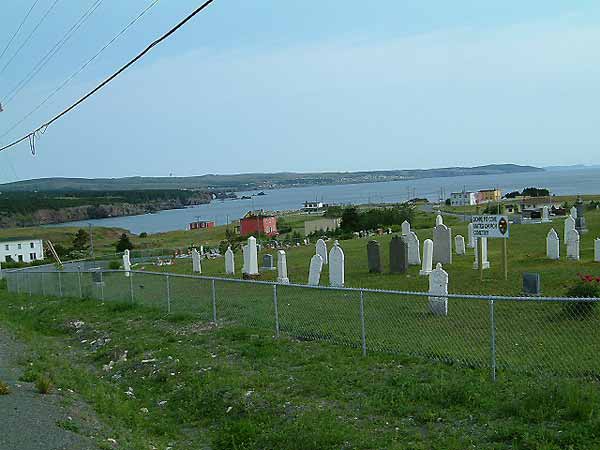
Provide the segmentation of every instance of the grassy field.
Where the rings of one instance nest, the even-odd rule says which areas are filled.
[[[115,448],[107,439],[116,439],[118,448],[137,449],[159,448],[238,449],[466,449],[580,449],[600,447],[600,417],[596,406],[600,400],[599,386],[558,379],[541,379],[524,375],[491,382],[487,372],[428,362],[418,358],[372,354],[364,358],[354,349],[286,338],[274,339],[272,333],[248,328],[238,321],[220,322],[219,327],[191,315],[178,312],[170,315],[139,305],[68,298],[61,299],[12,295],[0,289],[0,326],[11,331],[29,347],[22,357],[26,381],[48,375],[57,389],[74,391],[87,401],[104,425],[103,432],[95,436],[100,448]],[[86,429],[75,420],[67,425],[74,431]]]

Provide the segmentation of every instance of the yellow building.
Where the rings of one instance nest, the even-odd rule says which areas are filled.
[[[480,190],[478,195],[479,199],[479,203],[494,202],[499,202],[502,197],[502,193],[500,189],[496,188],[494,189],[490,189]]]

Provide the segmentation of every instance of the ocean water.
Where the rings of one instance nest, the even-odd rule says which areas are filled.
[[[443,190],[446,199],[452,191],[475,190],[498,187],[505,193],[531,186],[549,189],[552,194],[561,195],[586,194],[600,194],[600,168],[574,169],[527,173],[430,178],[414,180],[344,185],[316,186],[270,190],[265,191],[266,195],[253,197],[249,200],[236,200],[214,201],[209,204],[176,210],[162,211],[158,213],[135,216],[110,218],[67,223],[51,226],[96,226],[125,228],[136,234],[143,232],[152,233],[185,229],[187,224],[195,220],[214,220],[217,224],[222,225],[239,218],[251,209],[263,209],[271,211],[299,210],[305,201],[318,199],[326,203],[343,204],[360,204],[386,202],[401,202],[414,197],[427,198],[432,201],[438,201]],[[256,191],[238,193],[239,196],[256,194]]]

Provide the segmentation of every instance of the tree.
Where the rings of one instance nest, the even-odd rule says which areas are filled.
[[[129,250],[133,249],[133,245],[129,239],[130,238],[126,235],[128,234],[123,233],[120,238],[118,242],[116,244],[116,251],[119,253],[126,251],[124,250]]]
[[[360,217],[358,211],[356,207],[348,207],[343,210],[341,219],[341,223],[340,227],[346,231],[352,231],[360,229]]]
[[[90,236],[84,229],[79,229],[74,238],[72,244],[73,250],[80,251],[84,251],[88,248]]]

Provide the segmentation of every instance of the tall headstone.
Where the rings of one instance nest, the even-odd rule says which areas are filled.
[[[448,294],[448,285],[449,277],[447,272],[443,270],[442,265],[438,263],[435,270],[432,271],[429,276],[429,309],[432,314],[446,316],[448,315],[448,298],[443,296]]]
[[[242,273],[247,273],[248,263],[248,257],[249,255],[248,246],[249,245],[245,244],[241,246],[243,247],[242,248],[243,262]]]
[[[576,219],[578,216],[578,211],[576,207],[577,206],[573,206],[570,210],[570,214],[573,219]]]
[[[575,230],[570,230],[567,236],[567,259],[574,260],[580,260],[580,238],[579,233]]]
[[[575,207],[576,211],[576,216],[574,217],[575,221],[575,228],[579,233],[581,235],[587,232],[587,229],[585,217],[585,206],[583,201],[581,197],[578,197]]]
[[[277,283],[288,284],[289,282],[288,274],[287,269],[287,260],[285,251],[279,249],[278,254],[277,266],[278,274]]]
[[[433,232],[433,241],[434,245],[433,254],[433,263],[452,264],[452,230],[442,223],[443,224],[436,225]]]
[[[123,266],[125,271],[125,276],[128,277],[130,276],[131,265],[130,258],[130,252],[127,248],[127,250],[125,250],[122,258],[123,262]]]
[[[411,232],[411,226],[409,222],[405,220],[401,225],[401,227],[402,235],[404,236],[409,235],[407,234]]]
[[[196,273],[202,273],[201,266],[200,254],[196,249],[192,249],[192,260],[193,272]]]
[[[468,247],[471,248],[475,248],[475,241],[473,229],[473,225],[474,224],[470,223],[468,225]]]
[[[476,246],[475,249],[475,260],[473,265],[473,269],[479,269],[479,243],[478,239],[482,239],[482,248],[481,252],[482,252],[483,269],[485,270],[490,268],[490,264],[488,258],[488,240],[486,236],[482,238],[476,238],[475,241]]]
[[[335,243],[329,254],[329,278],[331,287],[344,287],[345,281],[345,256],[343,251],[339,245],[338,241],[335,241]]]
[[[322,239],[318,239],[316,245],[316,254],[320,255],[324,264],[327,265],[328,263],[328,251],[327,246],[324,240]]]
[[[574,218],[570,215],[565,219],[564,226],[564,239],[565,245],[567,242],[567,238],[570,231],[575,230],[575,222]]]
[[[465,255],[466,251],[465,242],[464,237],[461,235],[456,235],[455,238],[455,250],[457,255],[461,256]]]
[[[600,262],[600,239],[596,238],[594,242],[594,261],[596,262]],[[1,276],[0,274],[0,278],[1,280]],[[0,273],[1,275],[1,270]]]
[[[265,270],[273,270],[275,269],[273,257],[271,254],[265,254],[264,256],[263,254],[262,265],[262,269]]]
[[[318,286],[320,282],[320,278],[323,265],[323,261],[321,255],[316,254],[311,258],[310,263],[309,272],[308,285],[314,286]]]
[[[225,270],[226,274],[232,275],[235,274],[235,259],[234,254],[230,246],[228,248],[225,253]]]
[[[0,280],[2,280],[3,279],[3,275],[1,261],[0,263]]]
[[[258,257],[256,237],[250,236],[248,239],[247,249],[248,257],[247,255],[248,264],[246,268],[246,275],[256,275],[259,273],[258,266]]]
[[[372,240],[367,243],[367,248],[368,268],[370,273],[382,273],[380,250],[380,245],[378,241]]]
[[[438,214],[436,217],[436,226],[444,224],[443,223],[443,219],[442,215]]]
[[[405,273],[408,268],[408,246],[400,236],[394,235],[390,242],[390,249],[389,253],[390,263],[390,273]]]
[[[433,241],[429,239],[425,239],[423,246],[423,251],[422,268],[420,271],[420,275],[428,275],[432,272],[433,250]]]
[[[551,229],[548,234],[546,240],[546,250],[547,258],[553,260],[560,260],[560,242],[559,237],[555,230]]]
[[[528,295],[533,295],[537,296],[541,294],[541,277],[539,273],[523,273],[523,294]]]
[[[550,218],[549,217],[549,210],[548,206],[544,206],[542,210],[542,223],[547,223],[551,222]]]
[[[407,235],[403,237],[408,247],[408,265],[420,265],[421,263],[420,246],[420,242],[415,232],[409,231]]]

